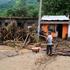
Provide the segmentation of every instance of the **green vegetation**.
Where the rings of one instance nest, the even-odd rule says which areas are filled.
[[[39,5],[37,1],[38,0],[10,0],[9,2],[2,4],[0,4],[0,16],[21,16],[30,17],[34,17],[38,16],[38,6],[39,8],[38,4]]]
[[[0,5],[0,16],[18,16],[31,17],[37,17],[38,16],[39,2],[41,0],[6,0],[4,3],[4,0],[1,0]],[[65,1],[67,0],[43,0],[42,14],[43,15],[63,15],[70,14],[70,0]]]
[[[70,0],[43,0],[43,14],[50,15],[48,14],[53,15],[66,15],[70,14]]]

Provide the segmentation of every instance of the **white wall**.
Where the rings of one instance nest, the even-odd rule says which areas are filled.
[[[70,37],[70,23],[68,26],[68,37]]]

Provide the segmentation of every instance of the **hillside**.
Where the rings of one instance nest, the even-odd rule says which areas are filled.
[[[5,9],[6,9],[15,5],[16,4],[20,4],[21,3],[21,0],[7,0],[3,1],[5,0],[0,0],[0,9],[4,8]],[[36,5],[37,1],[38,0],[25,0],[27,1],[22,0],[22,2],[25,2],[27,6],[28,5]]]
[[[9,8],[14,7],[12,6],[16,3],[15,2],[14,0],[7,0],[7,2],[2,2],[4,1],[0,2],[0,10],[8,9]]]
[[[0,16],[18,16],[31,17],[37,17],[38,16],[39,6],[39,0],[0,0]],[[42,15],[66,15],[70,14],[70,0],[66,0],[68,1],[64,0],[56,0],[58,1],[54,0],[43,0],[42,7]]]
[[[38,4],[37,5],[37,0],[7,0],[3,1],[5,0],[0,0],[0,16],[7,16],[7,12],[9,9],[15,11],[13,10],[26,6],[24,7],[28,8],[29,11],[29,6],[31,9],[32,5],[34,9]],[[34,8],[34,6],[35,6],[35,7]]]
[[[8,2],[12,0],[0,0],[0,5],[8,3]]]

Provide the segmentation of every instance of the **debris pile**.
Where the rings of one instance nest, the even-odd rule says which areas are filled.
[[[27,46],[29,43],[34,43],[37,42],[37,33],[36,32],[37,32],[37,28],[36,28],[36,25],[34,24],[32,26],[29,27],[28,25],[26,28],[22,28],[22,27],[17,26],[17,24],[15,20],[13,20],[8,23],[8,25],[4,25],[0,28],[0,44],[1,42],[6,41],[6,43],[8,43],[9,44],[11,42],[11,44],[14,42],[14,39],[15,41],[22,41],[23,42],[23,46],[22,47],[24,47]],[[9,41],[7,42],[7,41]],[[5,43],[5,42],[4,42]]]

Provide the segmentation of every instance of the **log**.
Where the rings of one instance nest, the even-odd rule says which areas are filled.
[[[25,46],[29,35],[29,33],[28,33],[25,40],[24,39],[23,48]]]

